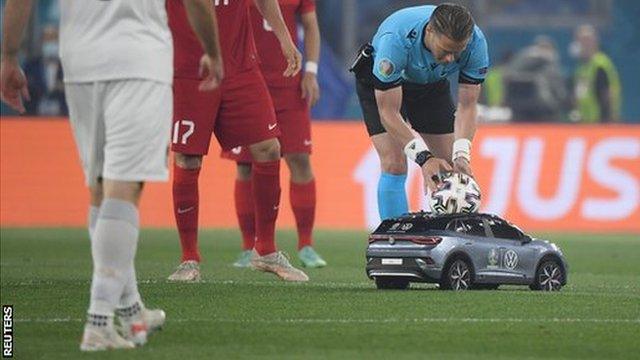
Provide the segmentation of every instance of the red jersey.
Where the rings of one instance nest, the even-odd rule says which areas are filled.
[[[251,6],[251,13],[252,25],[259,56],[260,60],[260,67],[268,86],[282,87],[285,86],[297,86],[300,82],[301,72],[294,77],[286,78],[281,76],[287,67],[287,61],[282,54],[280,44],[269,25],[255,6]],[[297,17],[302,14],[315,10],[315,0],[278,0],[285,23],[294,42],[297,42]]]
[[[225,78],[230,77],[239,72],[245,71],[257,65],[257,55],[249,14],[249,0],[211,0],[215,7],[218,24],[220,45],[222,53]],[[168,23],[173,36],[174,50],[174,78],[184,78],[199,79],[199,61],[204,52],[201,45],[189,23],[182,0],[167,0]]]

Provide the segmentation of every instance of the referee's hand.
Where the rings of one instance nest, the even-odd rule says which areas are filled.
[[[457,172],[467,175],[474,178],[473,174],[469,161],[463,157],[459,157],[455,159],[454,159],[453,163],[454,167],[454,171]]]
[[[22,114],[25,112],[23,101],[23,99],[30,101],[26,77],[15,58],[7,58],[3,57],[0,66],[0,97],[8,106]]]
[[[439,174],[443,172],[451,172],[452,169],[448,162],[440,158],[433,157],[429,159],[424,163],[421,169],[422,171],[426,188],[432,192],[436,190],[439,182]]]
[[[223,66],[223,62],[221,57],[217,57],[213,58],[206,54],[201,57],[200,62],[199,74],[202,80],[199,85],[198,89],[201,91],[210,91],[216,89],[221,83],[223,79],[224,75]]]

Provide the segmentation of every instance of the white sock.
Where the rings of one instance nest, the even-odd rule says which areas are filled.
[[[94,267],[91,291],[89,314],[112,316],[123,294],[125,286],[132,271],[137,244],[139,222],[137,208],[131,203],[122,200],[112,199],[105,199],[100,208],[93,235],[92,248],[92,255]]]
[[[125,313],[128,313],[127,309],[132,307],[136,304],[143,305],[138,290],[134,263],[129,269],[126,275],[126,280],[123,294],[117,307],[119,309],[123,309]],[[88,229],[91,241],[93,241],[93,235],[95,231],[95,227],[99,213],[99,207],[91,205],[88,212]]]
[[[138,290],[136,275],[135,270],[135,266],[132,258],[132,262],[128,270],[125,274],[125,284],[122,295],[118,304],[117,308],[123,310],[130,308],[137,304],[143,306],[142,300]]]

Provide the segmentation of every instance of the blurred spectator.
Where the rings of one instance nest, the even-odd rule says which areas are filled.
[[[571,120],[589,123],[619,121],[621,102],[621,86],[617,70],[610,58],[599,49],[599,42],[595,28],[589,25],[582,25],[575,30],[574,41],[570,47],[570,54],[577,58],[579,62],[574,78],[574,93],[575,109],[572,113]]]
[[[26,114],[30,115],[63,116],[67,115],[67,108],[64,96],[63,76],[61,64],[59,60],[58,47],[58,31],[56,26],[48,25],[43,28],[41,53],[27,59],[25,66],[25,73],[29,81],[29,90],[32,101],[25,103]]]
[[[504,78],[504,72],[506,65],[510,62],[513,57],[513,51],[508,51],[503,54],[498,63],[490,68],[486,76],[486,78],[482,88],[482,94],[484,102],[487,106],[494,107],[499,107],[504,106],[505,99]]]
[[[533,44],[519,51],[505,67],[503,76],[505,88],[505,105],[512,109],[514,121],[540,122],[545,121],[560,121],[566,111],[568,95],[564,80],[562,75],[559,55],[555,46],[551,39],[545,36],[537,36]]]

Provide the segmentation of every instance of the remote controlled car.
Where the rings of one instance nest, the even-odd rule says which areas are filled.
[[[435,216],[429,213],[421,212],[406,214],[399,218],[384,220],[370,236],[366,256],[366,272],[369,278],[373,279],[379,289],[406,289],[410,282],[438,283],[441,289],[459,290],[476,289],[497,289],[501,284],[528,285],[532,290],[557,291],[566,284],[568,265],[559,247],[548,241],[531,238],[516,227],[497,216],[489,214],[452,214]]]

